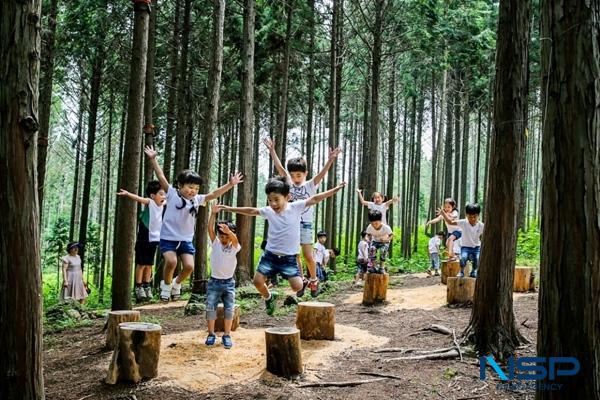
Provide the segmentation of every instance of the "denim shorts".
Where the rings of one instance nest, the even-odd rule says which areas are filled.
[[[297,255],[278,255],[267,250],[265,250],[259,262],[257,271],[264,276],[270,276],[278,273],[285,279],[289,279],[295,277],[301,277],[302,275],[297,262]]]
[[[431,267],[436,270],[440,268],[440,262],[439,253],[430,253]]]
[[[186,254],[194,255],[196,251],[192,242],[182,241],[175,241],[160,239],[160,247],[161,255],[168,251],[175,252],[179,255]]]
[[[361,260],[357,260],[357,264],[356,273],[359,274],[364,274],[367,272],[368,262],[368,261]]]
[[[312,223],[308,222],[301,222],[300,233],[300,241],[301,245],[308,244],[313,244],[313,227]]]
[[[459,230],[457,230],[450,233],[449,233],[448,237],[453,236],[455,237],[455,240],[457,240],[461,238],[462,236],[462,232]]]
[[[460,265],[463,269],[465,267],[468,261],[472,261],[472,270],[476,270],[478,267],[480,255],[480,246],[474,247],[461,247],[460,261]]]
[[[207,288],[206,311],[206,320],[217,320],[217,305],[222,302],[224,307],[224,319],[228,320],[232,320],[234,315],[235,301],[235,278],[223,279],[218,279],[210,277]]]

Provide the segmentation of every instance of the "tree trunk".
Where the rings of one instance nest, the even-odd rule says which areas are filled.
[[[77,135],[75,142],[75,154],[76,152],[75,161],[73,183],[73,187],[71,203],[70,223],[69,236],[69,241],[73,241],[78,218],[78,205],[79,177],[80,163],[81,143],[83,120],[83,116],[85,105],[85,98],[84,83],[82,78],[80,89],[78,114]]]
[[[31,0],[19,2],[1,2],[0,7],[0,66],[0,161],[0,205],[4,211],[0,219],[0,315],[2,334],[0,338],[0,350],[3,355],[0,362],[0,399],[44,399],[44,388],[42,366],[42,298],[39,219],[39,205],[37,195],[37,165],[38,99],[40,39],[39,25],[41,9],[41,0]]]
[[[598,172],[600,168],[600,127],[598,120],[600,53],[598,46],[598,24],[600,20],[600,9],[597,2],[580,2],[566,4],[564,0],[543,0],[542,5],[542,37],[549,39],[542,42],[542,104],[547,104],[543,128],[542,247],[539,304],[539,325],[537,351],[541,356],[574,357],[580,361],[580,372],[574,376],[560,376],[551,382],[547,380],[539,382],[563,384],[563,391],[537,391],[537,400],[564,398],[567,392],[571,398],[596,400],[600,399],[600,315],[598,308],[600,300],[600,184]]]
[[[461,216],[464,217],[464,209],[463,205],[464,199],[460,198],[461,190],[460,192],[461,164],[461,143],[462,134],[460,122],[461,110],[461,91],[455,92],[453,106],[454,104],[454,139],[455,137],[454,146],[454,169],[453,192],[452,196],[455,200]],[[455,88],[458,89],[458,82],[460,82],[460,76],[458,76]]]
[[[370,97],[371,96],[370,87],[366,78],[365,81],[365,90],[363,102],[363,118],[362,122],[363,132],[362,131],[360,174],[360,184],[359,188],[363,190],[363,194],[366,195],[366,186],[368,183],[369,177],[369,168],[368,164],[370,159],[370,131],[369,127]],[[357,202],[357,231],[360,232],[368,223],[368,213],[360,202]]]
[[[431,185],[428,210],[427,215],[427,220],[433,217],[435,213],[437,201],[436,191],[437,187],[437,161],[438,147],[436,119],[435,81],[435,72],[432,73],[431,88],[431,104],[432,136],[431,179]],[[425,230],[426,235],[427,233],[435,234],[435,226],[431,226],[431,228],[427,227]],[[442,97],[444,97],[443,93],[445,89],[446,79],[445,81],[446,76],[444,72],[444,77],[442,87]]]
[[[452,111],[453,107],[453,101],[454,97],[450,95],[453,89],[452,80],[449,79],[447,91],[446,124],[445,144],[444,155],[444,166],[445,170],[443,192],[443,198],[453,197],[452,190],[452,170],[453,148],[453,115]]]
[[[107,139],[107,157],[105,173],[106,184],[104,217],[103,228],[102,250],[99,289],[99,303],[103,305],[104,289],[104,282],[106,269],[107,251],[107,245],[109,229],[109,219],[108,217],[110,208],[111,188],[110,182],[112,166],[111,161],[112,139],[113,120],[114,102],[114,95],[111,89],[109,109]]]
[[[394,187],[394,170],[396,142],[396,136],[395,125],[396,123],[394,111],[396,106],[395,101],[395,84],[396,61],[394,58],[391,62],[390,81],[388,90],[389,92],[388,119],[388,155],[387,174],[386,195],[387,199],[391,199],[395,196]],[[389,226],[393,229],[394,206],[388,212],[387,220]],[[391,259],[393,256],[393,244],[390,242],[389,253]]]
[[[90,197],[92,173],[94,160],[94,151],[96,136],[96,130],[98,109],[103,71],[103,65],[104,53],[100,46],[96,50],[96,54],[92,63],[92,71],[90,95],[90,103],[88,121],[88,128],[83,188],[83,192],[81,204],[81,215],[79,233],[79,240],[84,246],[80,248],[79,253],[82,263],[81,267],[84,268],[85,264],[85,245],[87,241],[87,235]]]
[[[148,29],[150,8],[147,3],[135,2],[134,28],[130,77],[128,112],[126,133],[120,182],[120,186],[132,193],[138,193],[138,186],[142,133],[147,50],[148,40]],[[131,266],[133,262],[133,246],[135,237],[136,215],[136,204],[128,199],[121,199],[116,217],[115,248],[113,254],[112,310],[131,310]]]
[[[55,37],[57,21],[57,0],[51,0],[47,14],[47,25],[46,30],[42,33],[44,45],[41,56],[41,72],[39,94],[39,123],[37,169],[38,189],[38,196],[40,216],[40,224],[42,219],[47,150],[48,146],[52,98],[52,92],[54,65],[54,57]]]
[[[153,121],[154,95],[155,86],[154,82],[155,72],[154,67],[156,55],[156,40],[155,36],[156,26],[156,17],[154,13],[150,13],[149,25],[147,62],[144,103],[144,146],[154,146],[154,137],[155,133]],[[144,156],[144,183],[146,184],[152,179],[153,173],[150,161],[151,160]],[[156,9],[157,0],[152,0],[152,9]]]
[[[481,140],[482,122],[482,109],[481,106],[478,110],[478,119],[477,140],[476,155],[475,159],[474,176],[473,202],[478,203],[479,199],[479,181],[480,171],[479,173],[480,167]]]
[[[285,8],[287,13],[286,24],[286,34],[285,36],[283,60],[281,60],[279,65],[280,71],[281,82],[279,86],[278,99],[278,106],[276,127],[276,135],[275,144],[277,153],[280,157],[285,167],[286,157],[286,136],[288,92],[289,78],[289,69],[291,49],[292,33],[292,25],[294,6],[292,1],[285,3]]]
[[[315,54],[315,0],[308,0],[309,14],[309,61],[308,84],[308,108],[307,115],[306,138],[306,157],[308,174],[309,178],[313,176],[313,143],[313,123],[315,96],[315,67],[314,62]]]
[[[516,220],[519,202],[520,174],[513,173],[520,170],[523,154],[526,105],[528,89],[528,56],[530,3],[526,0],[505,0],[500,3],[496,60],[496,75],[494,93],[494,125],[491,148],[490,172],[486,215],[494,215],[494,222],[487,224],[482,240],[481,264],[470,323],[465,332],[480,355],[492,354],[497,360],[504,360],[513,355],[517,347],[526,340],[519,332],[513,312],[513,282],[516,253]]]
[[[239,169],[245,174],[244,181],[238,189],[237,207],[253,207],[255,193],[254,188],[254,177],[257,172],[253,168],[254,158],[258,158],[258,154],[254,152],[254,131],[254,111],[253,107],[254,93],[254,43],[255,15],[254,0],[245,0],[244,5],[243,36],[243,66],[242,81],[241,116],[239,163]],[[242,283],[248,282],[251,278],[253,273],[254,249],[252,245],[252,232],[253,218],[239,214],[236,217],[236,224],[238,240],[245,244],[237,255],[238,263],[236,273],[237,282]]]
[[[210,185],[212,158],[213,160],[213,138],[218,116],[223,56],[223,36],[225,5],[225,0],[213,0],[213,12],[212,16],[213,24],[211,43],[213,47],[211,52],[206,110],[204,121],[204,133],[202,143],[201,159],[199,169],[203,182],[200,189],[200,193],[208,193]],[[207,230],[208,220],[207,209],[203,207],[198,210],[195,237],[198,251],[195,256],[195,262],[194,279],[206,279],[207,275]]]
[[[179,48],[180,22],[179,23],[180,16],[181,0],[175,0],[174,18],[173,29],[173,34],[171,42],[170,65],[170,76],[168,89],[167,112],[167,119],[164,150],[164,155],[163,172],[168,179],[171,175],[172,153],[172,145],[175,126],[175,110],[177,102],[177,94],[178,76],[177,71]]]
[[[187,121],[191,106],[188,101],[188,58],[190,26],[191,0],[184,0],[184,19],[182,33],[182,45],[178,79],[179,83],[177,96],[178,100],[177,115],[176,141],[175,148],[175,165],[173,173],[173,183],[177,174],[189,166],[189,159],[185,159],[188,153],[187,146]]]
[[[467,188],[468,162],[470,134],[470,117],[469,94],[469,88],[467,83],[465,83],[462,102],[463,110],[463,128],[462,139],[461,162],[460,196],[461,200],[461,216],[464,210],[465,205],[470,202],[467,196],[468,191]],[[464,81],[468,82],[468,74]]]

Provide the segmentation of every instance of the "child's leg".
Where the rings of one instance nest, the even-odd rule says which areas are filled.
[[[290,283],[291,289],[295,292],[299,291],[303,287],[303,283],[302,278],[298,276],[296,276],[288,278],[288,282]]]
[[[385,243],[380,246],[380,266],[382,269],[385,268],[385,261],[386,261],[389,248],[389,244]]]
[[[462,274],[464,271],[464,269],[468,260],[469,255],[468,248],[464,247],[461,248],[460,261],[460,269]]]
[[[217,317],[217,308],[221,295],[220,291],[218,287],[218,283],[209,278],[207,287],[206,308],[206,316],[208,332],[210,334],[214,334],[215,321]]]
[[[233,320],[235,309],[235,283],[233,280],[229,283],[228,283],[222,297],[224,308],[224,335],[229,336],[231,332],[231,328]]]
[[[448,254],[448,256],[451,260],[454,256],[455,258],[454,249],[454,241],[455,239],[453,235],[450,235],[447,240],[446,243],[446,247]]]
[[[185,253],[187,254],[181,254],[180,258],[181,257],[183,268],[181,272],[175,280],[175,283],[180,284],[191,275],[194,269],[194,255]]]
[[[145,283],[150,283],[152,279],[152,265],[146,265],[145,267],[144,265],[143,271],[142,282]]]
[[[163,253],[165,263],[163,274],[163,279],[166,284],[169,285],[172,283],[173,274],[176,268],[177,264],[177,255],[175,251],[170,251]]]
[[[313,279],[317,278],[317,268],[316,263],[314,259],[313,252],[313,248],[312,244],[302,244],[302,252],[304,257],[306,261],[309,278]]]
[[[136,286],[141,284],[143,281],[143,280],[144,273],[146,266],[137,264],[136,266],[135,275],[135,280]]]
[[[266,299],[270,297],[270,293],[266,284],[266,278],[262,273],[258,272],[256,272],[253,278],[253,283],[256,288],[265,300]]]

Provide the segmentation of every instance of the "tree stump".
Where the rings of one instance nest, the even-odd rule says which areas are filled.
[[[386,273],[382,274],[376,273],[366,273],[364,281],[363,298],[362,305],[373,305],[379,303],[381,303],[386,300],[388,281],[389,283],[389,275]]]
[[[448,277],[447,284],[447,304],[469,304],[473,302],[473,298],[474,296],[476,279],[468,277],[463,278],[453,277]]]
[[[534,276],[534,268],[530,267],[516,267],[514,271],[514,283],[513,288],[514,292],[527,292],[533,288]]]
[[[441,281],[443,284],[447,284],[448,277],[456,277],[456,276],[460,270],[460,263],[457,259],[456,261],[450,261],[452,262],[445,261],[441,263]]]
[[[125,322],[138,322],[140,319],[140,312],[135,310],[117,310],[115,311],[110,311],[108,314],[107,328],[106,339],[106,348],[114,349],[118,342],[118,334],[119,324]]]
[[[267,370],[276,375],[288,378],[302,374],[303,370],[300,341],[300,330],[296,328],[275,327],[277,328],[269,328],[265,330],[266,351],[267,365]]]
[[[335,314],[335,307],[333,304],[324,302],[299,302],[297,309],[296,327],[300,330],[301,339],[306,340],[334,340]]]
[[[142,379],[153,378],[158,375],[158,365],[161,341],[161,325],[137,322],[126,322],[119,324],[119,330],[118,343],[113,353],[106,379],[106,383],[110,384],[114,384],[120,381],[130,381],[138,384]]]
[[[224,332],[224,308],[223,304],[219,304],[217,308],[217,318],[215,321],[215,332]],[[239,305],[236,304],[234,307],[234,314],[232,324],[231,331],[235,331],[239,326],[240,314],[240,310]]]

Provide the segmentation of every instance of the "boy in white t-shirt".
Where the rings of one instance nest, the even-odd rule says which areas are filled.
[[[241,247],[235,234],[236,227],[231,221],[221,221],[215,223],[219,208],[216,204],[212,206],[211,213],[208,223],[208,234],[211,241],[211,277],[208,283],[206,305],[206,316],[208,328],[208,334],[205,344],[211,346],[215,344],[216,338],[214,330],[217,317],[217,306],[222,301],[224,309],[224,333],[222,337],[222,343],[224,348],[228,349],[232,347],[233,343],[230,335],[235,307],[235,280],[234,275],[237,264],[236,254],[240,251]],[[215,224],[217,229],[217,233],[215,236]]]
[[[287,171],[284,167],[275,150],[275,143],[269,137],[263,141],[268,149],[276,170],[280,176],[287,177],[290,183],[290,202],[308,199],[316,194],[317,188],[338,156],[341,152],[341,148],[330,149],[328,159],[322,170],[311,179],[307,181],[308,171],[306,160],[302,157],[289,159],[287,162]],[[313,221],[314,217],[313,209],[309,207],[303,211],[299,225],[300,233],[300,243],[302,247],[302,252],[306,262],[310,280],[308,284],[312,297],[316,297],[319,293],[318,284],[318,280],[315,261],[313,257]]]
[[[439,254],[440,252],[440,246],[445,236],[444,232],[440,231],[428,241],[428,249],[431,265],[431,267],[427,270],[427,274],[431,276],[433,270],[435,276],[439,276],[440,260]]]
[[[300,245],[300,229],[298,229],[302,216],[307,207],[311,207],[325,199],[332,196],[346,185],[345,181],[332,189],[312,196],[307,199],[291,202],[290,185],[286,177],[277,176],[269,180],[265,188],[269,206],[260,208],[248,207],[232,207],[220,205],[220,210],[251,216],[261,216],[268,221],[268,239],[265,251],[261,257],[253,282],[255,286],[265,300],[267,314],[272,315],[275,310],[276,292],[270,292],[266,284],[266,278],[278,272],[284,279],[288,279],[292,290],[297,293],[303,286],[302,275],[297,263],[297,256]]]
[[[362,189],[357,189],[359,200],[362,205],[367,207],[369,211],[377,211],[381,212],[382,216],[382,223],[387,225],[387,211],[395,202],[399,202],[399,198],[395,197],[385,202],[385,198],[382,193],[378,192],[374,192],[371,197],[371,201],[365,201],[362,193]]]
[[[135,294],[137,303],[152,299],[152,287],[151,283],[152,275],[152,266],[154,266],[156,250],[159,244],[160,238],[160,232],[162,225],[162,218],[166,194],[157,180],[148,181],[145,191],[146,197],[141,197],[122,189],[117,193],[117,196],[123,196],[145,205],[139,219],[138,228],[135,246],[135,261],[136,265],[135,276]]]
[[[370,236],[364,229],[361,233],[361,239],[359,242],[358,246],[357,267],[355,279],[355,285],[361,285],[363,282],[364,275],[367,271],[367,268],[369,264],[369,254]]]
[[[377,210],[369,212],[368,217],[370,224],[365,231],[371,236],[371,242],[369,250],[369,257],[372,265],[368,272],[385,273],[385,263],[390,242],[393,236],[393,230],[387,225],[382,223],[382,213]],[[377,251],[379,251],[379,267],[377,267]]]
[[[461,230],[461,250],[460,265],[461,269],[457,276],[464,277],[464,271],[467,261],[471,261],[472,265],[472,270],[469,277],[476,278],[480,255],[481,237],[484,230],[484,224],[479,219],[481,208],[479,204],[475,203],[470,203],[465,208],[466,219],[451,220],[451,216],[442,209],[440,213],[446,222],[457,225]]]

